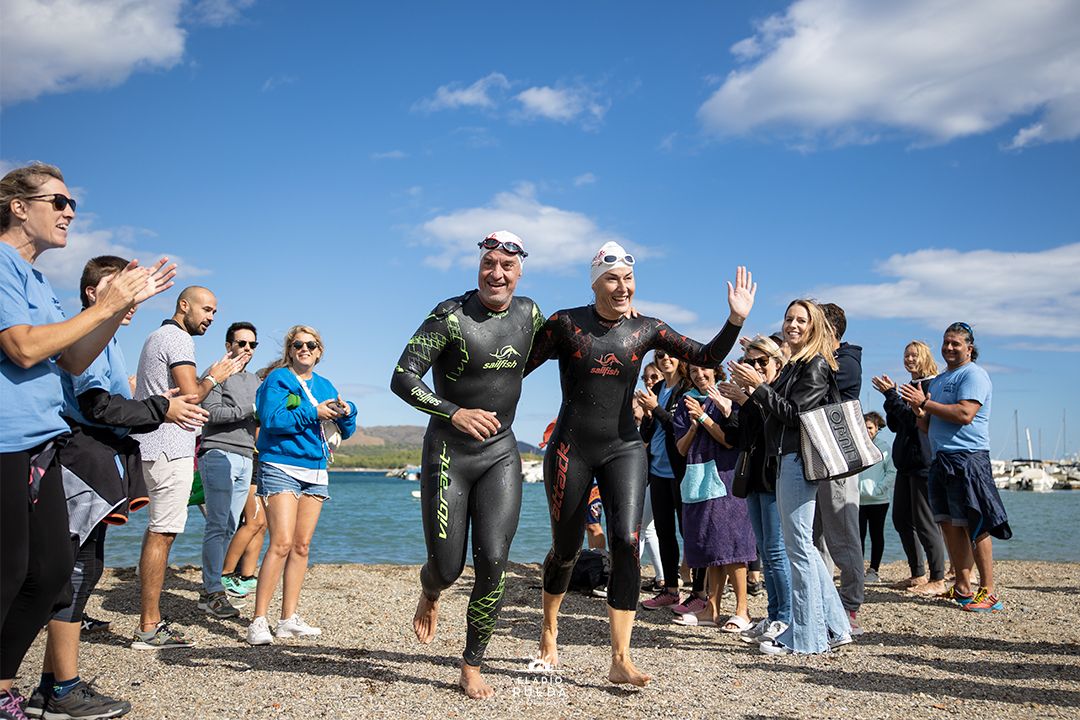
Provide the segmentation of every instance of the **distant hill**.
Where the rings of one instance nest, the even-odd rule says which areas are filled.
[[[381,426],[359,427],[353,436],[341,443],[342,452],[350,453],[363,448],[408,449],[421,448],[426,427],[409,425],[396,425],[394,426]],[[519,440],[518,444],[519,452],[533,454],[542,455],[543,451],[534,445]]]

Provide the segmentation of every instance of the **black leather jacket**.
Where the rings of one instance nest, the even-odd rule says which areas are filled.
[[[779,466],[778,454],[766,455],[764,430],[765,414],[760,406],[752,402],[745,402],[737,412],[732,413],[718,422],[728,443],[747,454],[748,466],[746,492],[757,492],[774,493]]]
[[[824,357],[819,355],[810,359],[787,365],[772,385],[763,383],[757,387],[750,397],[750,401],[761,407],[765,417],[765,451],[768,455],[795,453],[800,451],[800,436],[799,413],[815,409],[833,400],[835,382],[832,370]]]

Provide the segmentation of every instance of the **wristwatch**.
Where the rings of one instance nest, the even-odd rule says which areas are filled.
[[[204,376],[203,380],[210,380],[211,384],[211,389],[219,384],[212,374],[208,373]]]

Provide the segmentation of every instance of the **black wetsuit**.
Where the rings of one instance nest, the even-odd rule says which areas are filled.
[[[558,356],[563,397],[558,419],[544,459],[544,471],[552,528],[552,547],[544,563],[544,591],[554,594],[565,593],[583,540],[584,522],[591,479],[596,476],[606,517],[611,563],[608,604],[618,610],[634,610],[638,601],[640,570],[637,549],[647,476],[646,450],[634,422],[631,403],[642,359],[650,349],[660,349],[684,361],[712,368],[719,365],[737,340],[740,327],[729,324],[706,346],[679,334],[658,319],[647,317],[627,318],[613,323],[603,320],[591,305],[557,312],[546,322],[536,341],[526,367],[526,375],[548,359]]]
[[[471,521],[475,581],[467,613],[467,639],[464,658],[469,665],[479,665],[491,635],[504,592],[505,565],[519,519],[522,478],[517,442],[511,428],[520,394],[524,367],[535,335],[545,318],[529,298],[515,297],[506,311],[497,313],[486,309],[474,291],[437,305],[409,341],[395,369],[390,389],[412,406],[432,416],[425,435],[421,475],[421,503],[428,558],[420,573],[424,593],[432,600],[457,579],[464,568],[468,534]],[[483,409],[495,412],[501,424],[497,434],[481,442],[455,428],[449,419],[458,408]],[[421,378],[433,367],[434,392]]]

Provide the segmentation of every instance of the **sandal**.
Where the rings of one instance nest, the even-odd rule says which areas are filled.
[[[720,629],[721,632],[734,634],[741,632],[751,627],[752,624],[751,619],[736,615],[732,615],[724,624]]]

